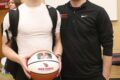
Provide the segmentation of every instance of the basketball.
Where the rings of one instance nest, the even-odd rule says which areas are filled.
[[[53,54],[55,53],[45,50],[40,50],[42,51],[38,51],[33,54],[28,61],[27,66],[28,64],[28,68],[31,72],[30,73],[32,79],[35,80],[54,80],[52,79],[56,78],[57,75],[59,70],[59,61],[55,55]]]

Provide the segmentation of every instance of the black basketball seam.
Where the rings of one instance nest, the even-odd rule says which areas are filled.
[[[39,61],[36,61],[29,64],[28,65],[28,66],[34,63],[45,61],[50,61],[54,62],[59,63],[59,62],[51,60],[43,60]]]

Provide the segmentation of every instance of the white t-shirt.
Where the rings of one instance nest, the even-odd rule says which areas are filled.
[[[43,2],[40,6],[34,7],[29,7],[25,4],[20,5],[18,9],[19,9],[19,11],[20,15],[19,13],[20,18],[19,16],[18,32],[17,39],[16,39],[18,47],[18,54],[25,56],[25,55],[33,53],[39,50],[47,50],[52,51],[52,43],[53,45],[52,36],[52,32],[51,34],[52,28],[53,26],[52,21],[47,8],[45,4]],[[9,14],[7,13],[4,19],[3,25],[4,29],[4,31],[3,35],[6,36],[5,30],[7,30],[8,29],[10,24],[9,23]],[[58,18],[56,29],[56,33],[59,33],[60,31],[61,20],[59,12],[57,10]],[[9,34],[10,36],[10,33]]]

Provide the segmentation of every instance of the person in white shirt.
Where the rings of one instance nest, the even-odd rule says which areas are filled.
[[[6,44],[7,40],[5,30],[8,30],[10,25],[9,20],[9,13],[7,13],[4,19],[3,24],[3,39],[2,50],[4,55],[9,59],[20,64],[21,68],[22,71],[22,68],[24,72],[20,71],[18,69],[18,73],[15,75],[17,76],[15,80],[28,80],[32,77],[29,74],[29,69],[28,69],[26,64],[27,58],[29,58],[31,54],[39,50],[46,50],[53,51],[54,53],[57,57],[59,54],[59,59],[62,54],[62,46],[61,42],[60,33],[61,20],[59,12],[57,10],[57,15],[58,19],[57,20],[57,24],[55,32],[55,45],[53,50],[52,49],[53,42],[52,35],[51,31],[53,26],[52,21],[49,14],[48,10],[46,6],[47,5],[43,3],[42,0],[24,0],[22,4],[18,7],[19,11],[19,16],[18,33],[16,40],[18,48],[18,54]],[[10,33],[9,31],[9,35],[11,35]]]

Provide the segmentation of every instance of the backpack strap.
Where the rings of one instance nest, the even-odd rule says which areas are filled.
[[[9,13],[9,18],[10,26],[9,30],[11,31],[12,35],[12,37],[16,38],[17,36],[18,31],[17,27],[18,29],[19,16],[19,12],[18,8],[15,10],[10,10]]]
[[[53,40],[53,48],[55,44],[55,31],[57,24],[58,17],[57,16],[57,10],[54,8],[48,5],[46,5],[48,9],[48,11],[50,15],[52,22],[53,26],[52,30]]]
[[[17,53],[18,53],[18,47],[16,42],[17,32],[18,34],[18,29],[19,15],[19,10],[17,9],[15,10],[10,10],[9,13],[9,23],[10,25],[9,30],[12,34],[12,35],[11,39],[8,35],[7,37],[9,37],[9,42],[12,49]],[[5,71],[11,74],[12,74],[13,77],[16,78],[16,71],[18,70],[18,66],[19,66],[16,62],[10,61],[12,60],[7,59],[5,65]],[[6,33],[7,33],[7,32],[6,31]]]
[[[15,10],[10,10],[9,13],[9,21],[10,25],[9,30],[10,30],[12,34],[12,38],[9,40],[12,41],[11,46],[12,49],[17,52],[18,51],[18,47],[16,42],[16,38],[18,33],[18,29],[19,17],[19,12],[18,8]]]

